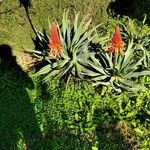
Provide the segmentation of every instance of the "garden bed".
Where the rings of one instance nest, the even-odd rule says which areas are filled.
[[[150,73],[149,69],[150,61],[150,35],[149,31],[150,27],[145,23],[146,18],[141,22],[133,20],[127,17],[113,19],[109,18],[106,24],[96,26],[97,22],[101,23],[97,17],[92,17],[96,15],[95,11],[90,15],[85,18],[83,17],[86,10],[93,11],[86,8],[92,6],[93,10],[96,10],[95,5],[100,2],[95,0],[93,6],[90,1],[88,6],[78,6],[76,0],[72,3],[65,1],[55,8],[54,5],[47,4],[38,0],[29,7],[29,13],[15,1],[10,4],[16,9],[10,9],[9,2],[2,2],[1,6],[5,7],[7,11],[2,14],[2,32],[0,50],[0,58],[1,56],[0,68],[0,149],[6,149],[22,150],[26,149],[47,150],[118,150],[136,149],[139,150],[148,150],[150,146]],[[71,7],[76,6],[77,10],[82,8],[86,9],[81,13],[73,13],[70,11],[62,13],[66,3]],[[51,11],[50,23],[48,23],[48,15]],[[44,30],[38,31],[41,26]],[[44,7],[46,12],[41,11]],[[13,55],[10,53],[13,49]],[[94,22],[90,18],[94,18]],[[52,19],[54,17],[58,20]]]

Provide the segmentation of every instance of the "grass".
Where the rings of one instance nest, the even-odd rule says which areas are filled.
[[[74,11],[81,11],[81,16],[84,16],[88,14],[93,18],[93,23],[95,22],[99,23],[104,19],[101,19],[107,17],[104,7],[102,11],[100,7],[106,5],[105,0],[101,1],[95,0],[91,2],[90,0],[76,1],[61,0],[57,1],[51,0],[33,0],[31,3],[31,7],[28,8],[29,12],[32,22],[34,26],[37,30],[44,28],[49,28],[48,21],[48,19],[52,22],[55,18],[59,20],[62,16],[62,13],[64,9],[69,9],[72,15]],[[11,1],[3,1],[0,5],[0,18],[1,22],[0,27],[0,42],[4,44],[8,44],[15,50],[30,50],[34,48],[33,42],[32,41],[31,36],[34,36],[34,34],[27,18],[24,7],[20,7],[20,5],[19,0],[15,0]],[[104,16],[102,13],[104,10]]]
[[[74,11],[80,11],[81,13],[81,17],[82,17],[88,14],[88,15],[92,17],[93,24],[99,24],[99,23],[107,21],[107,12],[106,12],[108,4],[108,0],[93,0],[91,3],[91,0],[75,0],[77,1],[72,0],[68,1],[69,0],[61,0],[57,1],[53,0],[32,0],[31,5],[31,7],[29,7],[29,13],[32,20],[33,24],[37,29],[38,30],[42,28],[48,28],[48,17],[51,22],[55,20],[53,19],[55,18],[59,20],[62,16],[63,9],[70,10],[71,14],[72,15]],[[30,50],[34,48],[33,41],[32,43],[31,36],[35,36],[32,30],[28,20],[25,12],[24,7],[20,7],[20,5],[19,1],[22,1],[20,0],[16,0],[10,1],[6,0],[1,3],[0,4],[0,21],[1,19],[0,28],[0,43],[7,44],[8,44],[15,50]],[[136,11],[137,12],[133,11],[134,15],[139,16],[143,19],[143,14],[148,14],[148,9],[145,9],[148,3],[148,0],[146,0],[144,4],[144,1],[140,6],[142,7],[136,7]],[[141,0],[138,0],[136,5],[137,6],[140,1]],[[142,11],[140,15],[140,13],[141,9]],[[133,16],[131,15],[131,17],[135,17]]]

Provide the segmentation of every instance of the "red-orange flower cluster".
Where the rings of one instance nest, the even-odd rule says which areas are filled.
[[[50,33],[50,37],[48,47],[50,50],[50,54],[54,54],[53,55],[60,58],[62,54],[62,51],[61,44],[58,32],[56,23],[54,23],[56,22],[52,23]]]
[[[115,29],[115,32],[109,45],[108,49],[109,53],[120,53],[122,55],[124,52],[124,43],[122,39],[120,29],[118,25]]]

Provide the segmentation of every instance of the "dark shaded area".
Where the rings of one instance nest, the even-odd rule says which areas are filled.
[[[99,149],[106,150],[131,150],[133,147],[132,143],[130,143],[126,142],[126,138],[123,134],[120,127],[119,129],[117,123],[118,122],[114,119],[113,118],[113,111],[105,106],[104,107],[103,109],[96,109],[94,115],[93,119],[94,119],[95,124],[97,124],[96,129],[96,133],[98,140],[98,145]]]
[[[0,45],[0,58],[3,60],[9,60],[11,58],[15,58],[12,56],[11,47],[8,45],[2,44],[4,45]]]
[[[108,7],[108,13],[111,15],[119,15],[117,14],[122,15],[126,15],[130,13],[134,13],[134,12],[133,8],[136,0],[115,0],[115,1],[110,3]]]
[[[39,33],[38,36],[37,34],[35,38],[32,38],[33,44],[34,42],[35,50],[41,51],[43,54],[43,56],[46,55],[47,52],[45,50],[49,49],[48,45],[49,41],[49,37],[48,37],[45,29],[44,28],[42,34]]]
[[[95,124],[97,124],[96,129],[96,133],[98,140],[99,149],[108,150],[127,150],[138,149],[139,147],[139,143],[137,139],[136,138],[136,134],[134,130],[130,128],[130,124],[128,123],[126,119],[120,119],[121,117],[115,117],[117,116],[114,112],[116,111],[114,111],[116,107],[110,107],[114,104],[112,102],[108,104],[105,104],[105,102],[100,104],[101,106],[95,110],[93,119],[94,119]],[[104,101],[109,101],[105,96],[103,100]],[[118,116],[120,112],[117,109]],[[125,106],[122,106],[123,110],[125,110],[124,108]],[[118,95],[119,97],[122,95]],[[125,114],[126,113],[122,114],[125,115]],[[125,103],[123,104],[125,105]]]
[[[125,138],[117,128],[116,130],[116,125],[111,123],[107,124],[101,124],[103,125],[99,124],[97,127],[97,130],[96,131],[99,143],[99,149],[108,150],[128,150],[126,149],[131,150],[132,148],[133,147],[129,144],[125,142]]]
[[[121,16],[125,15],[131,17],[129,18],[134,18],[140,20],[141,22],[144,18],[144,15],[147,14],[148,18],[149,21],[150,17],[150,0],[115,0],[115,1],[110,3],[107,9],[108,14],[112,16],[114,16],[121,15]]]
[[[28,94],[26,90],[26,88],[30,89],[34,88],[32,81],[16,62],[16,58],[12,55],[11,51],[11,47],[8,45],[4,44],[0,45],[0,60],[1,58],[0,67],[0,149],[3,150],[14,150],[18,149],[17,146],[19,139],[23,139],[25,144],[26,149],[31,149],[35,148],[38,144],[42,137],[42,135],[36,119],[36,117],[33,104],[30,101],[29,95]]]
[[[92,146],[91,143],[87,143],[80,137],[76,135],[71,133],[73,131],[66,126],[67,125],[61,126],[59,126],[56,122],[52,122],[52,121],[48,119],[48,116],[46,121],[49,125],[47,130],[43,139],[43,144],[41,145],[41,149],[50,149],[52,150],[57,148],[63,150],[73,150],[77,149],[78,150],[87,149],[87,150],[91,149]]]
[[[25,10],[27,18],[30,24],[32,29],[36,36],[36,34],[37,34],[31,19],[29,13],[29,7],[33,6],[31,4],[31,0],[19,0],[20,6],[21,8],[23,6]]]
[[[27,11],[28,9],[31,5],[31,0],[19,0],[20,6],[20,7],[23,6]]]

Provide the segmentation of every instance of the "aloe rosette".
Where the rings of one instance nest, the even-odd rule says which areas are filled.
[[[48,80],[51,77],[65,78],[65,79],[69,80],[71,76],[78,77],[79,79],[83,79],[82,68],[85,68],[84,64],[88,59],[90,56],[89,50],[90,48],[90,44],[95,36],[96,36],[95,31],[98,26],[94,27],[95,28],[90,28],[91,20],[90,18],[87,22],[87,17],[86,17],[82,20],[79,23],[79,12],[75,17],[74,22],[71,24],[70,20],[68,18],[68,11],[63,14],[62,24],[60,25],[56,22],[52,24],[50,32],[49,42],[47,43],[48,47],[47,54],[43,58],[47,60],[48,64],[39,71],[39,74],[46,74],[46,78],[44,79]]]
[[[150,66],[150,35],[149,28],[146,23],[145,25],[146,17],[145,15],[145,19],[144,17],[143,23],[138,23],[133,20],[132,20],[129,18],[126,19],[126,25],[122,24],[125,39],[133,39],[133,41],[135,45],[135,50],[134,55],[135,53],[134,57],[138,59],[139,59],[139,58],[144,56],[144,58],[142,62],[142,65],[147,68],[149,68]]]
[[[110,43],[109,42],[108,49],[106,50],[99,49],[99,53],[97,53],[94,58],[92,55],[91,60],[91,61],[88,65],[92,62],[93,64],[93,70],[94,70],[92,75],[96,74],[95,75],[94,77],[90,76],[91,80],[95,82],[93,84],[94,86],[103,85],[107,85],[107,86],[111,85],[111,87],[115,90],[119,92],[121,92],[121,88],[129,91],[132,90],[144,90],[146,89],[144,85],[141,83],[140,85],[139,83],[136,79],[141,76],[148,75],[150,75],[150,71],[141,69],[142,67],[142,63],[144,59],[144,56],[138,59],[134,59],[135,45],[134,47],[133,39],[129,40],[128,44],[125,47],[125,44],[122,39],[121,34],[119,27],[116,27],[115,32]],[[96,68],[95,66],[96,63]]]

